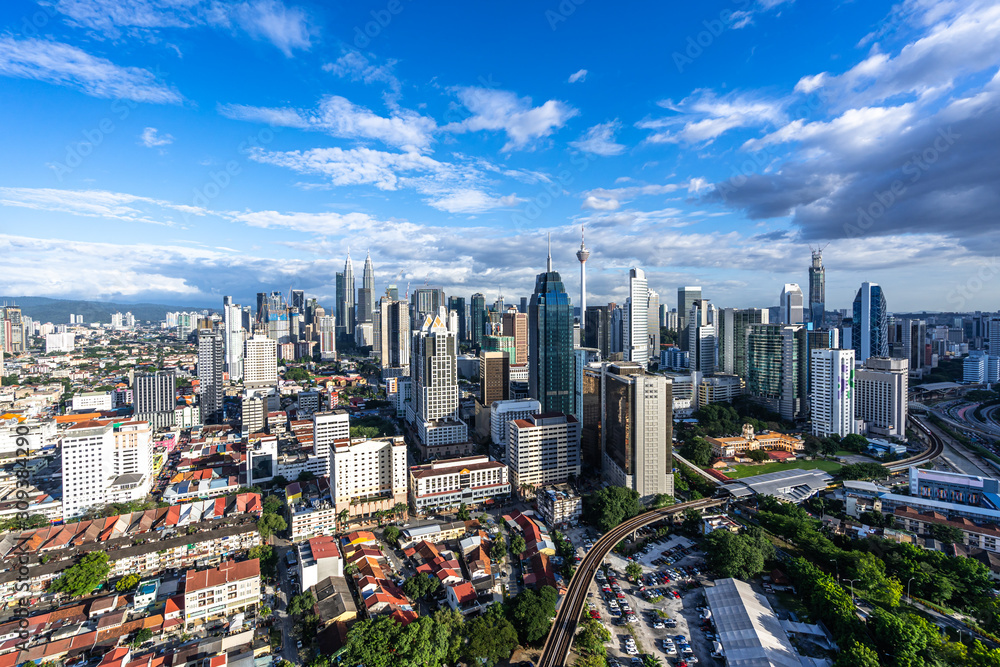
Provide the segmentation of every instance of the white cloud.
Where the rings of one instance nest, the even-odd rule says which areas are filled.
[[[720,97],[710,90],[700,89],[677,104],[670,100],[660,101],[659,105],[672,111],[678,115],[656,119],[647,119],[636,123],[637,128],[659,130],[647,137],[646,141],[653,143],[709,144],[727,131],[738,128],[765,126],[782,122],[786,118],[783,110],[784,102],[735,93]]]
[[[379,116],[367,108],[357,105],[340,96],[331,95],[323,98],[316,109],[272,108],[230,104],[219,105],[219,112],[229,118],[254,122],[265,122],[272,125],[322,131],[339,138],[358,139],[375,139],[389,146],[410,150],[426,150],[432,142],[436,124],[434,120],[410,110],[396,108],[388,117]]]
[[[252,2],[241,2],[229,7],[227,17],[226,10],[222,10],[223,16],[219,22],[226,25],[230,20],[252,37],[269,41],[279,49],[287,57],[291,57],[294,50],[307,50],[311,47],[310,30],[305,13],[300,9],[287,7],[277,0],[256,0]]]
[[[568,82],[571,83],[581,82],[585,81],[588,71],[585,69],[581,69],[569,76]]]
[[[183,98],[175,89],[161,82],[154,73],[142,68],[117,66],[108,60],[91,55],[76,47],[54,41],[38,39],[17,39],[9,35],[0,36],[0,75],[19,78],[31,79],[74,88],[93,97],[165,104],[179,104]]]
[[[473,115],[463,121],[450,124],[443,129],[454,132],[490,130],[503,130],[509,139],[501,150],[507,152],[526,148],[534,141],[547,136],[564,125],[568,119],[578,115],[578,110],[558,100],[549,100],[539,107],[532,107],[532,100],[528,97],[518,98],[513,92],[477,87],[465,87],[456,90],[459,100]]]
[[[47,188],[26,188],[0,187],[0,205],[50,212],[66,213],[87,217],[97,217],[132,222],[172,226],[172,221],[163,219],[161,214],[154,213],[154,209],[164,209],[201,216],[209,212],[204,209],[141,196],[98,190],[66,190]]]
[[[382,190],[396,190],[401,186],[398,173],[417,172],[438,172],[444,168],[442,163],[416,152],[392,153],[365,148],[345,149],[336,147],[312,149],[302,151],[270,152],[258,148],[250,152],[250,158],[258,162],[288,168],[300,173],[324,175],[332,185],[338,186],[363,184],[372,185]]]
[[[322,69],[339,77],[370,84],[378,82],[386,84],[391,91],[398,94],[401,87],[400,82],[392,70],[398,61],[391,59],[380,65],[374,64],[369,58],[357,51],[347,51],[333,63],[323,64]]]
[[[593,126],[577,141],[568,143],[569,145],[588,153],[604,156],[612,156],[621,154],[626,150],[626,146],[615,142],[616,135],[621,128],[621,124],[616,118],[615,120]]]
[[[171,144],[174,140],[173,136],[169,134],[159,135],[157,128],[151,127],[146,127],[140,136],[140,140],[143,145],[147,147],[158,147]]]
[[[581,205],[581,209],[588,209],[600,211],[612,211],[617,210],[620,206],[620,202],[617,200],[612,198],[602,199],[591,195],[586,197]]]
[[[502,197],[495,197],[477,189],[464,189],[452,192],[439,198],[426,200],[429,206],[451,213],[462,213],[471,214],[499,208],[507,208],[525,200],[517,197],[514,194]]]

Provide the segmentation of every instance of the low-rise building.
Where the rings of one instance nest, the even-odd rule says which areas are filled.
[[[256,608],[260,602],[260,563],[258,558],[240,562],[228,561],[215,568],[198,571],[188,571],[185,582],[183,615],[185,628],[195,625],[199,625],[213,619],[229,617],[235,613]]]
[[[307,590],[322,581],[331,577],[343,579],[344,560],[338,547],[336,539],[330,536],[323,536],[310,539],[299,546],[297,567],[302,591]]]
[[[711,444],[713,457],[722,458],[729,458],[740,457],[752,451],[762,450],[767,451],[780,451],[792,453],[804,451],[804,440],[794,436],[771,431],[763,431],[759,433],[755,433],[752,425],[744,423],[742,435],[737,437],[714,438],[710,437],[705,439]]]
[[[338,527],[338,513],[333,501],[328,477],[319,477],[313,480],[304,482],[294,482],[285,488],[289,528],[291,533],[291,540],[295,542],[317,536],[334,534]]]
[[[562,527],[574,525],[579,522],[583,510],[582,498],[568,485],[559,485],[539,490],[536,494],[536,503],[541,517],[550,527]]]
[[[410,467],[410,500],[414,509],[418,512],[459,507],[463,503],[469,506],[481,506],[493,504],[496,500],[509,498],[510,492],[507,466],[486,456],[474,456],[461,458],[440,460]]]

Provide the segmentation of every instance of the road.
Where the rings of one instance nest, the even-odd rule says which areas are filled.
[[[701,509],[726,503],[726,499],[715,499],[709,498],[677,504],[672,506],[644,513],[626,521],[608,532],[597,541],[580,564],[568,587],[567,592],[562,601],[543,648],[537,667],[560,667],[565,665],[586,599],[586,595],[597,569],[616,544],[636,530],[688,509]]]
[[[296,637],[292,634],[295,626],[293,618],[287,613],[288,605],[292,597],[300,591],[291,583],[286,558],[290,548],[276,546],[275,549],[278,555],[278,574],[275,587],[276,591],[276,602],[273,614],[276,619],[276,625],[280,630],[282,638],[282,648],[279,655],[293,664],[300,664],[300,659],[296,645]]]

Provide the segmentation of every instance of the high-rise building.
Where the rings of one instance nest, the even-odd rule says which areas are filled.
[[[908,363],[906,359],[895,359],[880,357],[869,357],[856,372],[855,416],[861,428],[863,422],[865,433],[884,437],[905,438],[905,434],[908,406]]]
[[[305,314],[306,310],[306,303],[305,292],[302,290],[293,290],[290,291],[290,307],[301,314]]]
[[[716,310],[708,300],[695,300],[692,305],[688,315],[688,336],[689,368],[694,371],[707,375],[714,373],[717,367],[717,355],[718,341],[717,328],[715,323],[717,318]]]
[[[988,330],[988,345],[991,356],[1000,356],[1000,317],[992,317],[989,319]]]
[[[701,286],[686,286],[678,288],[678,307],[677,305],[678,319],[679,342],[682,350],[688,350],[688,342],[689,338],[687,330],[688,318],[691,307],[696,300],[701,300],[702,296]]]
[[[769,310],[756,308],[746,309],[727,308],[716,312],[719,319],[717,325],[719,370],[724,373],[736,374],[745,379],[747,375],[747,335],[751,324],[767,324],[769,320]]]
[[[855,371],[854,350],[815,349],[810,352],[810,374],[811,378],[810,405],[812,424],[812,433],[817,436],[824,437],[836,434],[842,437],[856,432],[854,403]]]
[[[335,273],[335,314],[337,335],[346,334],[346,327],[347,295],[346,297],[347,286],[345,276],[342,272]]]
[[[658,361],[660,349],[660,332],[659,315],[660,311],[659,296],[657,292],[649,289],[648,294],[647,316],[648,316],[647,328],[649,357],[650,361]]]
[[[801,289],[797,283],[786,283],[783,288],[779,298],[779,304],[781,315],[781,323],[793,325],[802,324],[804,320],[803,307],[803,295]]]
[[[246,340],[244,346],[244,386],[249,389],[268,387],[273,387],[277,385],[277,342],[265,336],[255,335]]]
[[[313,415],[313,453],[325,466],[325,475],[329,475],[331,471],[331,464],[332,452],[338,447],[348,446],[351,440],[350,431],[350,415],[346,409],[335,409],[327,412],[318,412]]]
[[[918,370],[925,366],[924,362],[926,338],[926,324],[925,320],[905,319],[901,323],[901,334],[903,355],[908,358],[908,365],[910,370]]]
[[[542,413],[509,422],[508,462],[512,488],[519,490],[526,486],[536,488],[565,482],[571,477],[579,477],[581,470],[580,439],[580,423],[571,415],[556,413]]]
[[[353,266],[349,249],[348,250],[344,271],[336,274],[336,307],[337,329],[353,338],[356,321],[355,297],[356,291],[356,285],[353,272]]]
[[[238,304],[234,304],[231,296],[225,296],[223,307],[223,329],[225,360],[225,370],[228,374],[231,382],[241,382],[243,374],[243,348],[246,332],[243,327],[243,322],[242,318],[243,310]]]
[[[489,406],[495,401],[504,401],[509,400],[510,360],[507,352],[497,351],[484,351],[479,352],[480,366],[480,403],[484,406]]]
[[[586,262],[589,258],[591,252],[585,247],[584,230],[583,224],[581,226],[581,245],[576,254],[577,258],[581,265],[581,295],[579,308],[580,308],[581,337],[585,336],[586,324],[585,320],[587,307],[586,292]]]
[[[151,430],[147,422],[111,419],[84,422],[71,426],[64,434],[61,440],[63,515],[66,519],[78,517],[91,508],[117,502],[128,502],[145,499],[151,488],[152,478],[152,455]],[[220,340],[220,372],[221,376],[221,344]]]
[[[437,317],[442,307],[446,306],[446,301],[444,292],[441,288],[427,287],[422,287],[414,290],[411,295],[411,320],[414,322],[422,322],[427,317]]]
[[[383,370],[390,369],[402,369],[402,374],[409,374],[411,331],[409,305],[404,301],[393,301],[384,296],[380,301],[375,320],[374,341],[374,351],[378,357]]]
[[[814,323],[814,327],[823,327],[825,319],[825,269],[822,262],[822,248],[812,249],[812,261],[809,271],[809,304],[810,321]]]
[[[374,306],[374,271],[369,251],[366,257],[363,272],[362,287],[358,290],[357,311],[357,318],[359,322],[371,322],[373,318]]]
[[[133,398],[136,420],[148,422],[154,430],[173,426],[175,422],[175,374],[171,371],[158,371],[154,373],[142,373],[135,376],[133,387]]]
[[[480,293],[472,294],[470,311],[471,333],[470,339],[473,346],[479,350],[482,346],[483,338],[486,334],[486,317],[487,313],[485,303],[485,296]]]
[[[320,346],[320,356],[321,360],[328,361],[336,360],[337,356],[336,349],[336,321],[334,316],[323,315],[316,318],[316,323]]]
[[[584,330],[583,347],[598,349],[603,360],[609,356],[610,340],[610,328],[609,311],[607,306],[588,306],[585,314],[586,326]]]
[[[509,361],[513,364],[523,364],[528,362],[528,314],[519,312],[515,307],[509,306],[502,316],[502,335],[512,337],[514,341],[515,354]]]
[[[751,324],[748,333],[747,355],[748,373],[746,391],[752,400],[773,412],[779,413],[783,419],[791,421],[802,417],[807,407],[807,393],[808,377],[804,358],[807,353],[807,341],[803,325]]]
[[[351,517],[372,517],[375,512],[395,510],[396,506],[407,502],[407,460],[406,445],[403,436],[339,443],[331,451],[331,472],[335,509],[338,514],[346,510]]]
[[[877,283],[864,282],[857,293],[853,305],[853,312],[851,344],[856,353],[856,363],[862,364],[870,357],[889,357],[887,301],[881,288]]]
[[[566,414],[574,414],[574,405],[573,309],[569,296],[566,292],[560,274],[552,269],[551,249],[549,249],[546,271],[538,275],[529,305],[529,395],[540,402],[544,413],[556,412]]]
[[[464,297],[452,296],[448,298],[448,310],[457,314],[458,320],[458,341],[463,344],[468,342],[468,331],[466,301]]]
[[[633,363],[604,364],[602,376],[603,393],[601,427],[601,448],[603,452],[603,477],[609,484],[634,489],[644,501],[658,494],[673,495],[672,456],[672,385],[665,376],[647,374],[641,365]]]
[[[629,273],[629,295],[626,301],[623,324],[624,328],[624,347],[625,359],[640,365],[644,368],[648,365],[650,358],[648,329],[649,319],[649,295],[648,284],[643,270],[638,268],[632,268]]]
[[[413,412],[411,421],[415,424],[418,439],[425,457],[457,456],[468,452],[470,443],[466,424],[459,417],[459,392],[457,374],[457,348],[455,335],[447,329],[440,316],[427,316],[419,330],[413,332],[411,348],[411,374],[413,390],[413,401],[410,408]]]
[[[224,358],[223,341],[221,335],[206,329],[201,329],[198,333],[198,351],[197,374],[199,381],[199,398],[201,406],[201,421],[206,424],[219,423],[223,420],[223,376]]]

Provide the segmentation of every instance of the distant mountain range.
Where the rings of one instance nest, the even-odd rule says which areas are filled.
[[[112,314],[116,312],[131,312],[139,322],[158,322],[164,320],[166,312],[214,310],[199,307],[143,303],[125,303],[55,299],[43,297],[21,297],[0,296],[0,304],[15,305],[20,307],[24,315],[36,321],[57,324],[69,324],[69,314],[82,315],[84,323],[88,324],[93,322],[110,323]]]

